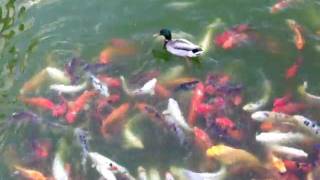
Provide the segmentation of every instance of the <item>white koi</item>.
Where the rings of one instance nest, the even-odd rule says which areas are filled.
[[[77,85],[72,85],[56,84],[50,85],[49,89],[62,93],[70,94],[75,93],[77,93],[86,89],[87,85],[87,82],[84,82],[84,83]]]
[[[308,157],[308,154],[304,151],[303,150],[291,147],[284,146],[278,145],[270,145],[272,146],[268,146],[273,152],[282,156],[291,159],[304,159]]]
[[[144,168],[141,166],[139,166],[137,170],[138,178],[136,179],[141,180],[148,180],[147,175],[145,168]]]
[[[318,105],[320,105],[320,96],[318,96],[311,94],[307,92],[306,93],[307,86],[308,88],[308,84],[306,81],[302,84],[304,85],[299,86],[298,89],[299,94],[305,99],[305,101],[311,104]]]
[[[269,120],[272,121],[292,121],[292,116],[283,113],[268,111],[258,111],[251,114],[251,118],[256,121],[261,122]]]
[[[69,179],[69,175],[68,174],[64,168],[64,165],[61,159],[60,154],[57,153],[55,156],[54,161],[53,159],[53,164],[52,169],[53,177],[57,180],[67,180]]]
[[[124,77],[122,76],[120,76],[121,81],[124,92],[130,96],[132,96],[143,95],[148,94],[152,96],[155,94],[155,88],[157,81],[157,79],[155,78],[152,79],[147,82],[140,88],[133,90],[129,89],[126,81]]]
[[[210,42],[212,42],[212,38],[213,32],[215,29],[221,25],[222,25],[222,22],[220,18],[217,18],[215,21],[207,26],[207,31],[203,39],[200,43],[200,47],[202,48],[203,52],[203,54],[207,52],[210,46]]]
[[[175,124],[178,124],[180,127],[189,132],[192,132],[192,128],[190,128],[188,124],[186,122],[185,118],[184,118],[179,106],[179,105],[176,100],[172,99],[174,98],[169,98],[168,103],[167,109],[161,113],[166,117],[166,116],[170,116],[173,117],[169,119],[173,119]]]
[[[307,137],[300,133],[287,132],[289,133],[275,132],[264,132],[266,133],[261,133],[257,135],[256,136],[256,141],[266,144],[284,144],[300,142],[304,141],[306,138]]]
[[[221,167],[220,170],[214,173],[199,173],[195,172],[185,169],[183,171],[186,179],[189,180],[220,180],[224,179],[227,174],[226,169],[225,167]]]
[[[124,131],[123,132],[124,142],[125,140],[124,145],[124,147],[128,149],[134,148],[137,149],[143,149],[144,147],[144,146],[141,140],[131,131],[129,127],[125,127]]]
[[[312,120],[309,119],[303,116],[299,115],[294,115],[293,117],[294,119],[302,129],[310,134],[312,134],[314,136],[319,138],[320,136],[320,127],[317,123],[316,121]]]
[[[49,77],[53,80],[57,82],[63,83],[64,84],[69,84],[70,82],[70,78],[62,71],[56,68],[52,67],[47,67],[46,70],[48,74]]]
[[[263,87],[264,91],[262,98],[255,102],[250,102],[247,104],[243,106],[243,110],[249,112],[254,112],[261,109],[261,108],[265,107],[270,99],[272,91],[272,88],[271,83],[265,76],[262,72],[263,71],[259,71],[262,75],[264,79],[263,83]]]

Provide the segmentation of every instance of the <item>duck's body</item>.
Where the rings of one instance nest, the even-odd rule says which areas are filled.
[[[167,51],[174,55],[182,57],[196,57],[200,56],[203,52],[203,51],[200,46],[196,45],[189,41],[184,39],[172,39],[171,33],[170,30],[164,29],[162,29],[159,34],[165,37],[164,47],[165,47]]]

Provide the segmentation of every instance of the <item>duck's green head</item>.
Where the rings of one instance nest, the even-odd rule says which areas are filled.
[[[159,34],[165,37],[166,40],[171,40],[172,39],[171,32],[170,30],[166,29],[161,29]]]

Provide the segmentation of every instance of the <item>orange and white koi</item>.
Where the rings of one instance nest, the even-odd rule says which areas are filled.
[[[122,122],[123,121],[126,114],[129,109],[130,105],[129,103],[126,103],[122,104],[117,108],[112,111],[102,122],[101,129],[100,129],[103,136],[106,138],[110,137],[111,126],[115,124],[116,123],[118,124]]]
[[[190,126],[194,126],[196,122],[197,116],[197,109],[199,105],[200,104],[201,104],[204,98],[204,86],[202,82],[199,82],[193,92],[193,95],[191,101],[190,107],[189,109],[188,122]]]
[[[287,23],[290,28],[294,33],[295,34],[294,38],[296,47],[298,50],[302,50],[304,48],[305,42],[304,36],[302,35],[302,31],[303,31],[301,26],[294,20],[290,19],[286,19]]]
[[[69,175],[67,171],[65,170],[63,162],[61,158],[61,155],[57,153],[55,156],[54,161],[53,159],[53,164],[52,169],[53,177],[57,180],[67,180],[69,179]]]
[[[29,169],[16,165],[14,166],[17,171],[24,177],[31,180],[47,180],[47,178],[40,172],[35,170]]]
[[[273,14],[283,10],[289,7],[292,2],[296,1],[294,0],[280,0],[270,8],[270,13],[272,13]]]
[[[96,95],[96,92],[92,91],[85,91],[74,101],[72,101],[68,103],[68,111],[65,117],[66,121],[69,123],[74,123],[78,114],[84,107],[92,97]]]

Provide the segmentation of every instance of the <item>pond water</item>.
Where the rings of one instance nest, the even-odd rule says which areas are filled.
[[[157,0],[129,0],[97,1],[51,0],[17,1],[16,6],[26,6],[25,20],[31,26],[12,40],[21,48],[32,42],[36,42],[34,49],[23,58],[25,66],[21,71],[19,67],[7,78],[0,79],[8,86],[1,89],[1,94],[6,100],[0,106],[2,127],[0,134],[1,146],[0,179],[24,179],[13,166],[17,165],[42,172],[47,177],[52,177],[52,166],[56,154],[62,153],[64,164],[69,165],[71,179],[97,179],[101,176],[91,165],[90,157],[83,168],[81,164],[83,151],[74,133],[75,128],[79,127],[88,132],[89,151],[99,153],[126,167],[131,174],[136,177],[138,167],[142,166],[149,172],[150,168],[158,170],[162,177],[173,166],[199,172],[212,172],[218,170],[220,165],[230,167],[222,160],[210,159],[195,146],[193,135],[187,144],[181,145],[173,133],[168,132],[167,126],[158,125],[137,108],[137,103],[146,103],[153,106],[160,112],[166,109],[169,97],[178,101],[183,115],[187,121],[194,89],[176,91],[169,84],[179,77],[192,77],[204,83],[209,74],[224,75],[231,78],[229,86],[241,85],[241,92],[234,97],[223,90],[225,100],[230,97],[242,101],[226,108],[223,113],[213,116],[225,116],[230,118],[244,136],[234,142],[209,132],[214,131],[207,126],[203,116],[197,115],[197,125],[209,133],[214,145],[221,143],[229,146],[246,150],[258,158],[261,164],[267,164],[267,148],[256,142],[255,135],[261,132],[260,124],[251,120],[251,114],[242,110],[242,106],[249,102],[259,100],[266,92],[265,82],[269,82],[271,89],[268,93],[267,104],[259,110],[271,111],[274,99],[292,93],[291,101],[301,103],[305,107],[294,112],[316,121],[320,119],[319,106],[308,105],[297,91],[298,87],[305,81],[309,83],[308,92],[320,94],[319,72],[320,64],[320,0],[287,0],[289,7],[272,14],[269,9],[279,1],[273,0],[262,1],[242,0],[211,1],[207,0],[181,1]],[[53,117],[50,111],[20,102],[23,98],[46,97],[57,103],[60,96],[49,88],[51,82],[47,78],[37,88],[21,95],[23,85],[48,66],[63,70],[66,64],[74,58],[81,59],[86,63],[94,64],[100,61],[100,53],[113,46],[120,49],[117,55],[112,56],[107,69],[94,75],[107,74],[115,78],[125,77],[132,89],[139,87],[152,78],[143,79],[146,72],[157,72],[159,81],[170,91],[171,95],[162,97],[156,94],[131,97],[120,88],[111,88],[111,94],[120,94],[120,100],[107,108],[103,114],[103,118],[94,116],[95,102],[90,102],[76,119],[75,123],[67,123],[64,117]],[[132,121],[132,131],[143,141],[144,149],[124,148],[124,141],[120,138],[122,130],[110,138],[104,138],[100,132],[101,120],[108,116],[109,112],[125,103],[130,103],[123,122]],[[209,40],[209,47],[201,57],[194,59],[188,59],[171,55],[163,49],[163,40],[152,35],[158,32],[163,28],[170,29],[174,37],[186,38],[196,44],[201,44],[208,30],[212,29],[212,36]],[[215,44],[215,37],[241,24],[248,28],[244,33],[235,32],[245,36],[243,41],[229,49]],[[245,169],[239,172],[231,168],[227,172],[226,179],[264,179],[263,172],[276,172],[276,169],[261,172],[250,169]],[[309,172],[316,169],[313,145],[319,143],[317,137],[311,136],[303,143],[296,143],[293,147],[305,150],[310,157],[302,162],[312,164],[312,168]],[[42,119],[41,123],[9,123],[12,112],[32,111]],[[287,23],[289,18],[297,22],[305,40],[304,48],[299,51],[295,45],[294,32]],[[175,77],[164,78],[172,68],[180,68],[184,71]],[[287,70],[296,63],[298,67],[297,74],[290,78],[286,78]],[[62,95],[69,101],[75,100],[81,93]],[[302,180],[307,173],[288,171],[288,174],[294,174]],[[34,144],[39,144],[49,155],[39,155],[39,147]],[[87,72],[80,72],[80,83],[87,78]],[[206,98],[207,103],[214,97]],[[214,28],[209,26],[215,22]],[[122,46],[129,46],[128,50]],[[16,66],[23,62],[18,61]]]

